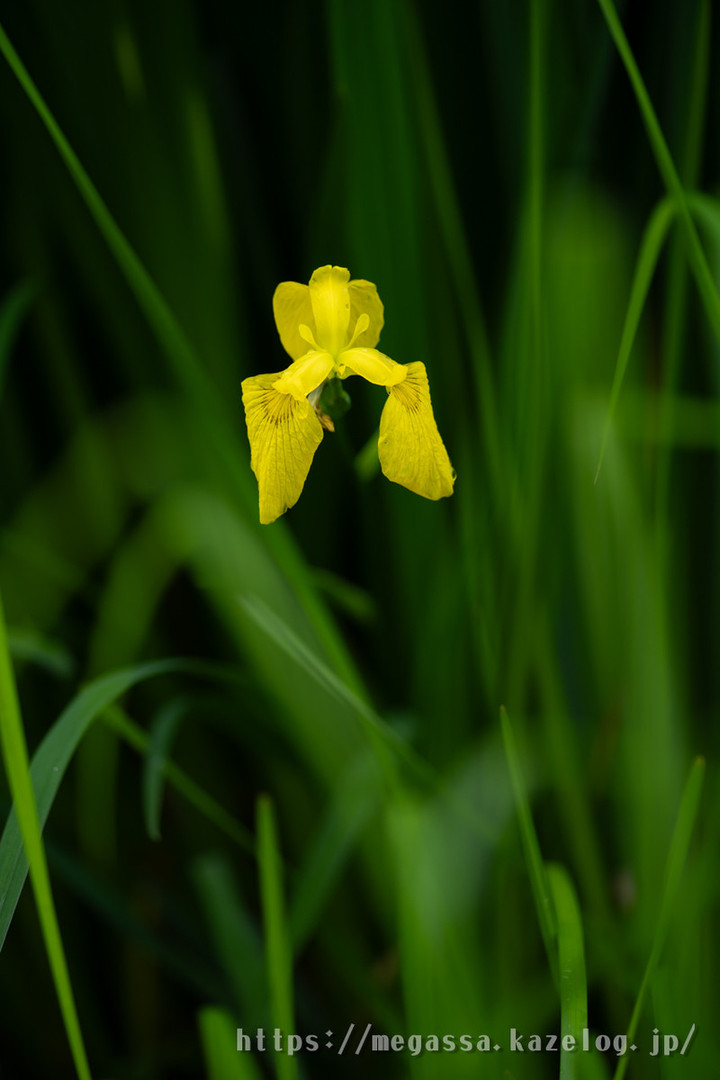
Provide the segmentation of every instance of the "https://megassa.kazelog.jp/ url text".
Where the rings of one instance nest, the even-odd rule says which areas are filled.
[[[262,1027],[249,1032],[237,1027],[237,1052],[272,1052],[293,1056],[297,1054],[322,1052],[348,1056],[363,1053],[405,1053],[415,1056],[434,1053],[581,1053],[596,1052],[621,1057],[629,1053],[646,1054],[653,1057],[685,1056],[689,1050],[695,1037],[695,1023],[684,1033],[661,1032],[657,1027],[645,1038],[635,1037],[632,1043],[626,1034],[597,1033],[585,1027],[578,1035],[553,1033],[543,1034],[522,1032],[512,1027],[499,1040],[486,1033],[476,1034],[465,1033],[390,1035],[373,1030],[373,1024],[359,1025],[351,1021],[344,1032],[325,1031],[321,1033],[289,1034],[278,1028],[266,1031]]]

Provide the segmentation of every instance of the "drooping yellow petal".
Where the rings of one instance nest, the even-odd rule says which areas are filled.
[[[311,350],[288,367],[278,378],[274,386],[279,393],[290,394],[298,400],[302,400],[322,383],[328,376],[333,367],[334,362],[332,356],[324,351]]]
[[[350,312],[349,327],[352,332],[361,314],[366,313],[369,317],[369,327],[357,337],[356,344],[360,347],[373,348],[377,346],[384,323],[384,309],[374,284],[361,278],[349,281],[348,290],[350,301]]]
[[[434,418],[425,366],[420,361],[407,365],[407,377],[401,382],[389,388],[389,396],[382,413],[378,446],[378,452],[382,470],[387,478],[428,499],[435,500],[452,494],[455,475]]]
[[[278,392],[273,385],[277,380],[277,373],[247,378],[242,384],[243,396],[251,453],[251,466],[258,480],[260,520],[263,524],[271,523],[296,503],[301,493],[316,450],[323,438],[323,429],[314,409],[306,399],[298,400],[291,395]]]
[[[354,347],[343,351],[338,358],[338,364],[340,377],[346,377],[350,374],[357,374],[374,384],[389,387],[401,383],[406,377],[408,369],[405,365],[398,364],[384,354],[375,349]]]
[[[299,327],[304,324],[310,327],[311,331],[315,333],[315,325],[309,287],[295,282],[282,282],[276,289],[273,298],[273,309],[277,328],[283,346],[293,360],[297,360],[307,352],[309,344],[300,336]]]
[[[348,341],[348,330],[350,314],[350,300],[348,289],[350,275],[347,269],[328,265],[315,270],[308,285],[314,318],[315,338],[320,348],[336,356]]]

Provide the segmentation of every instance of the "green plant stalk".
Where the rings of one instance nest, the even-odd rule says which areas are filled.
[[[414,86],[422,144],[454,287],[464,322],[476,380],[476,395],[481,416],[488,459],[488,471],[495,496],[500,499],[504,485],[502,478],[502,455],[495,382],[491,366],[490,350],[485,319],[479,297],[466,230],[456,193],[427,60],[416,13],[410,4],[402,6],[405,33],[410,43],[409,55],[413,68]]]
[[[327,691],[354,710],[373,750],[387,786],[387,791],[396,794],[401,790],[400,761],[404,764],[427,790],[435,793],[442,788],[441,778],[436,769],[393,729],[325,664],[259,597],[246,595],[239,601],[246,614],[290,657],[297,662]],[[451,797],[449,801],[472,827],[485,837],[489,836],[487,823],[465,801]]]
[[[558,925],[558,965],[562,975],[560,983],[561,1025],[561,1041],[570,1036],[579,1045],[588,1022],[587,999],[587,984],[582,921],[578,902],[572,882],[564,867],[556,864],[550,864],[546,867],[549,886],[553,897]],[[579,1054],[574,1050],[568,1051],[561,1048],[560,1067],[560,1080],[573,1080],[582,1073]]]
[[[532,623],[533,589],[538,547],[539,525],[544,491],[542,481],[546,458],[546,440],[548,413],[548,374],[544,344],[542,271],[544,186],[544,86],[545,0],[531,0],[530,23],[528,159],[529,179],[527,194],[527,260],[530,325],[527,381],[532,390],[529,396],[527,433],[522,449],[522,473],[525,490],[519,493],[528,506],[521,536],[523,543],[520,560],[506,692],[511,703],[521,706],[524,682],[527,676],[530,643],[527,628]]]
[[[555,791],[585,902],[596,919],[604,926],[609,926],[611,921],[607,898],[606,875],[589,802],[589,795],[583,770],[580,766],[577,736],[569,715],[558,672],[550,654],[550,629],[546,612],[539,622],[541,629],[535,648],[538,656],[537,674],[542,695],[544,724],[549,755],[549,763],[554,775]]]
[[[645,85],[623,30],[612,0],[598,0],[601,9],[631,82],[659,170],[668,192],[676,202],[685,228],[688,242],[688,255],[706,311],[716,337],[720,340],[720,299],[691,214],[683,185],[680,179]]]
[[[255,854],[255,840],[246,828],[176,764],[167,758],[163,763],[163,773],[167,782],[187,800],[194,808],[245,852],[251,855]],[[147,755],[150,751],[150,739],[146,732],[132,721],[120,706],[111,705],[101,714],[101,718],[114,733],[140,754]]]
[[[36,290],[34,284],[30,281],[25,281],[15,287],[5,299],[0,308],[0,394],[3,387],[10,355],[19,329],[35,297]]]
[[[557,939],[557,921],[545,866],[533,821],[514,734],[507,712],[503,706],[500,711],[502,734],[516,805],[525,857],[542,936],[551,971],[556,985],[558,985],[558,975],[556,943]]]
[[[627,1031],[628,1044],[632,1042],[637,1029],[648,988],[657,967],[667,935],[698,811],[704,776],[705,763],[703,759],[696,758],[685,786],[669,851],[657,925],[649,957]],[[623,1080],[630,1058],[626,1055],[620,1061],[614,1075],[614,1080]]]
[[[682,353],[682,342],[687,313],[687,266],[678,238],[673,236],[670,253],[665,306],[667,312],[664,324],[663,379],[658,426],[663,430],[672,425],[676,406],[675,394]],[[683,182],[691,192],[697,185],[702,139],[707,102],[711,33],[710,7],[707,0],[703,0],[698,12],[689,114],[681,164]],[[667,521],[669,496],[670,465],[672,458],[672,446],[660,447],[658,458],[655,497],[655,513],[658,524]],[[659,562],[661,574],[668,575],[668,533],[661,533],[658,538],[661,543]]]
[[[9,787],[27,855],[29,870],[45,945],[70,1047],[78,1077],[82,1080],[92,1080],[79,1021],[53,899],[49,875],[30,772],[29,759],[8,645],[2,601],[0,597],[0,738]]]
[[[246,1052],[238,1053],[236,1049],[236,1029],[235,1020],[224,1010],[217,1007],[205,1007],[198,1013],[198,1023],[207,1071],[207,1080],[261,1080],[261,1074],[252,1056]]]
[[[163,795],[163,782],[172,744],[181,720],[187,709],[187,701],[182,698],[175,698],[165,703],[152,722],[143,772],[143,807],[147,832],[150,838],[155,841],[161,841],[160,823]]]
[[[666,197],[655,208],[645,229],[638,256],[622,334],[604,427],[594,481],[597,483],[604,458],[610,433],[620,394],[639,324],[653,276],[672,221],[676,213],[676,205]]]
[[[258,854],[260,876],[260,885],[267,958],[271,1013],[274,1026],[279,1028],[286,1037],[294,1032],[294,1018],[291,951],[283,896],[282,869],[273,804],[268,796],[260,796],[257,805]],[[298,1072],[296,1058],[281,1052],[275,1058],[278,1080],[297,1080]]]

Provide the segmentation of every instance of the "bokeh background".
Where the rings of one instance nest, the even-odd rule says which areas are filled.
[[[87,1058],[68,1044],[68,992],[51,970],[14,820],[0,841],[0,1072],[9,1078],[82,1075],[123,1080],[344,1076],[570,1078],[717,1076],[720,793],[717,783],[720,613],[719,376],[718,26],[709,0],[619,6],[619,15],[649,98],[639,101],[609,29],[609,0],[487,0],[464,9],[423,0],[284,0],[268,5],[208,0],[28,0],[3,6],[0,70],[0,450],[2,465],[0,585],[26,740],[34,766],[54,903]],[[274,287],[330,262],[376,283],[386,311],[380,347],[398,363],[426,363],[437,421],[458,475],[454,497],[431,504],[384,480],[375,449],[385,390],[351,379],[352,409],[319,449],[300,502],[276,525],[260,527],[241,400],[241,379],[287,366],[271,314]],[[636,1033],[636,1054],[351,1052],[368,1023],[373,1034],[483,1035],[507,1048],[509,1032]],[[235,1052],[235,1032],[262,1029],[304,1034],[333,1031],[334,1048],[296,1056]],[[653,1029],[684,1037],[697,1027],[686,1057],[649,1057]],[[5,679],[3,733],[7,769],[28,778],[11,731]],[[676,172],[669,172],[652,118],[657,116]],[[342,1061],[335,1053],[351,1021],[357,1026]],[[0,797],[4,820],[13,799],[3,776]]]

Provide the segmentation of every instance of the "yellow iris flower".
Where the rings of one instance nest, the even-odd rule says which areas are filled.
[[[251,377],[243,380],[242,389],[251,453],[251,465],[259,484],[260,523],[271,523],[298,501],[324,429],[333,430],[332,421],[321,411],[318,399],[328,379],[358,375],[388,390],[388,398],[381,417],[378,446],[379,461],[385,477],[432,501],[452,494],[455,475],[434,418],[425,366],[420,361],[401,366],[376,349],[384,321],[384,310],[375,285],[365,280],[351,280],[348,269],[328,265],[315,270],[308,285],[285,281],[277,287],[273,300],[274,316],[282,344],[294,362],[282,372]]]

